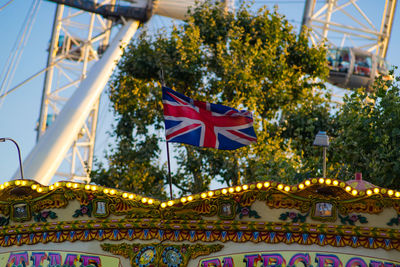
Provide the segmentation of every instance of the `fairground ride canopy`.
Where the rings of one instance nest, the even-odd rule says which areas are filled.
[[[164,202],[159,200],[100,186],[67,182],[59,182],[49,186],[43,186],[31,180],[16,180],[0,184],[0,266],[182,266],[304,266],[361,267],[400,266],[400,191],[372,186],[359,191],[355,185],[332,179],[314,178],[295,185],[286,185],[278,182],[268,181],[215,190]]]

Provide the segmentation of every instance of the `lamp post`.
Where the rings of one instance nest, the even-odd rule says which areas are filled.
[[[5,142],[7,140],[13,142],[17,148],[19,158],[19,162],[20,168],[21,179],[24,179],[22,163],[20,150],[19,146],[16,141],[11,138],[0,138],[0,142]]]
[[[329,145],[329,137],[326,133],[325,131],[319,131],[316,136],[313,143],[314,146],[318,146],[323,147],[323,178],[326,178],[326,150]]]

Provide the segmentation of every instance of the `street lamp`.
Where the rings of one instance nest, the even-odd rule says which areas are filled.
[[[0,138],[0,142],[5,142],[7,140],[13,142],[17,148],[19,158],[19,162],[20,168],[21,179],[24,179],[22,164],[21,157],[20,149],[16,141],[11,138]]]
[[[323,178],[326,178],[326,150],[329,145],[329,137],[326,133],[325,131],[319,131],[316,136],[313,143],[314,146],[318,146],[323,147]]]

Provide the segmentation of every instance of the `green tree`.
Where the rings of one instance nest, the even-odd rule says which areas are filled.
[[[107,154],[107,166],[100,165],[92,174],[94,182],[140,193],[158,196],[163,193],[161,189],[167,180],[165,165],[159,166],[160,146],[165,146],[161,98],[160,71],[163,71],[166,85],[190,97],[200,100],[228,105],[240,109],[247,109],[253,112],[258,140],[257,144],[232,151],[199,148],[177,144],[172,146],[176,153],[177,171],[173,173],[173,183],[183,194],[200,192],[207,189],[212,178],[229,185],[258,180],[279,180],[291,183],[298,173],[311,170],[302,157],[310,151],[292,140],[306,133],[307,140],[317,133],[319,128],[318,116],[329,114],[326,96],[321,93],[328,71],[325,61],[325,47],[310,47],[306,33],[297,34],[284,16],[265,8],[255,11],[249,5],[241,5],[235,13],[225,12],[221,6],[207,2],[194,8],[186,22],[181,26],[173,28],[169,33],[163,32],[155,36],[149,36],[145,32],[130,44],[119,65],[119,70],[114,77],[109,91],[113,109],[118,118],[113,134],[116,139],[116,147]],[[302,113],[307,114],[312,127],[306,124],[300,126],[306,128],[300,131],[282,127],[289,120]],[[307,111],[311,106],[313,111]]]
[[[361,172],[364,179],[376,185],[396,189],[400,189],[400,102],[400,86],[399,88],[400,76],[392,80],[385,81],[381,79],[376,80],[372,92],[367,92],[361,89],[355,91],[350,95],[344,98],[344,104],[336,116],[337,126],[336,138],[333,141],[330,155],[332,164],[335,168],[336,174],[339,178],[347,180],[353,178],[355,172]]]

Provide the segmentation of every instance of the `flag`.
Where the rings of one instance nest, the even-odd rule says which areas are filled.
[[[183,143],[201,147],[208,147],[226,150],[233,150],[257,141],[257,138],[253,126],[253,120],[251,112],[242,110],[237,110],[227,106],[194,100],[175,91],[166,87],[162,87],[162,98],[164,109],[164,115],[166,134],[166,140],[172,142]]]

